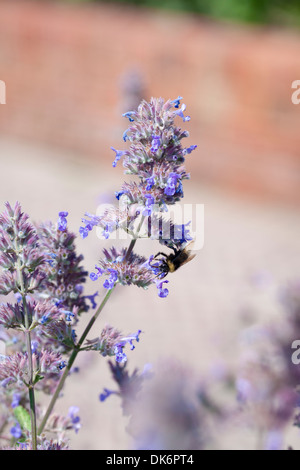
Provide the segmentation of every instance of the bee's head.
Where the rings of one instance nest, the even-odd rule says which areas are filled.
[[[170,271],[167,258],[166,259],[162,258],[157,258],[156,257],[155,262],[150,263],[150,265],[155,275],[159,278],[164,278],[168,273]]]

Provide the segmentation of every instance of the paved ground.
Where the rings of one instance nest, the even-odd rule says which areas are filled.
[[[129,333],[140,328],[145,332],[138,346],[131,356],[131,367],[152,363],[161,357],[172,356],[190,365],[199,374],[223,362],[236,363],[239,358],[239,335],[243,327],[243,312],[253,310],[257,321],[273,320],[280,312],[275,301],[277,286],[299,276],[300,222],[299,211],[282,206],[253,202],[207,187],[202,181],[186,182],[186,202],[205,204],[205,245],[194,260],[175,274],[170,280],[170,293],[167,299],[159,299],[154,288],[145,291],[135,288],[119,289],[111,299],[100,321],[101,325],[107,322]],[[98,164],[56,149],[39,148],[28,143],[15,142],[0,138],[0,161],[1,171],[0,202],[2,208],[5,199],[13,203],[18,199],[34,220],[55,219],[59,210],[69,210],[69,225],[74,231],[78,230],[81,217],[86,210],[92,213],[103,195],[111,194],[120,187],[123,177],[121,166],[117,169],[105,170]],[[106,386],[113,386],[105,361],[86,354],[80,358],[81,374],[71,378],[58,408],[65,410],[72,405],[80,406],[83,428],[72,440],[74,449],[113,449],[128,448],[129,442],[125,429],[126,424],[115,396],[102,405],[98,400],[98,394]],[[84,252],[86,269],[92,270],[103,246],[109,246],[109,240],[103,243],[93,236],[83,241],[78,239],[78,249]],[[246,448],[252,440],[240,434],[238,444],[233,435],[224,439],[223,446]],[[149,247],[140,242],[136,249],[149,252]],[[88,290],[93,293],[96,284],[89,283]]]

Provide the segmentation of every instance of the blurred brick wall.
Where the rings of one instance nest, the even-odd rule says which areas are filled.
[[[187,144],[197,143],[198,147],[188,162],[188,168],[196,179],[257,196],[294,204],[300,204],[300,105],[291,104],[292,82],[300,78],[300,33],[215,24],[192,15],[171,14],[100,5],[74,5],[40,1],[18,1],[0,2],[0,79],[6,81],[7,91],[6,105],[0,105],[0,134],[44,143],[74,150],[86,158],[99,158],[110,166],[114,155],[109,147],[123,148],[122,133],[128,122],[120,117],[125,99],[120,88],[120,77],[134,68],[139,69],[145,83],[145,97],[160,96],[173,99],[182,94],[192,119],[186,126],[192,135]]]

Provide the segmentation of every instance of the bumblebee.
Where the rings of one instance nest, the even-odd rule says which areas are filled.
[[[155,255],[153,259],[157,259],[159,262],[159,264],[152,264],[151,266],[157,269],[159,278],[165,278],[169,272],[172,273],[185,264],[192,260],[197,254],[192,254],[192,249],[193,241],[182,247],[178,248],[174,246],[170,246],[174,253],[167,254],[159,252]]]

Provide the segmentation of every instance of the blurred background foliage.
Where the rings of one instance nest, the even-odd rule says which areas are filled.
[[[136,7],[145,7],[198,13],[209,18],[223,20],[270,25],[293,27],[300,28],[300,0],[105,0],[65,0],[69,2],[92,3],[121,4],[133,5]]]

